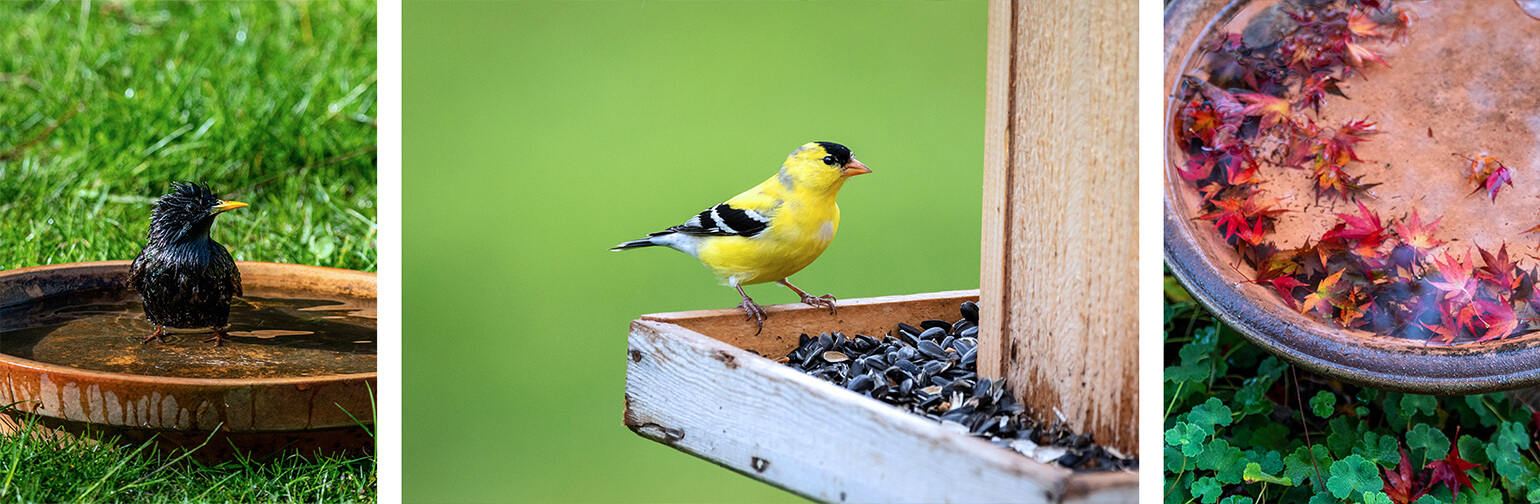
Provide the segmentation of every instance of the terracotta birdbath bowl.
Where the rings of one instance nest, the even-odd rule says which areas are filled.
[[[1416,210],[1425,222],[1441,216],[1435,237],[1448,243],[1438,249],[1461,255],[1477,246],[1495,253],[1503,243],[1524,269],[1532,268],[1540,233],[1523,233],[1540,222],[1540,79],[1539,20],[1526,16],[1520,5],[1507,0],[1487,2],[1395,2],[1418,16],[1407,42],[1374,47],[1390,66],[1367,63],[1362,77],[1350,77],[1339,85],[1347,98],[1331,96],[1319,113],[1305,112],[1320,125],[1335,127],[1348,120],[1369,119],[1380,130],[1356,148],[1361,161],[1349,165],[1349,172],[1377,185],[1359,199],[1384,219],[1400,221]],[[1177,0],[1165,9],[1165,100],[1164,245],[1166,264],[1197,300],[1254,343],[1304,368],[1355,383],[1404,392],[1444,394],[1481,393],[1540,385],[1540,333],[1519,331],[1507,338],[1478,342],[1466,336],[1451,344],[1343,328],[1312,314],[1301,314],[1268,285],[1250,282],[1256,273],[1210,221],[1198,219],[1203,201],[1193,184],[1177,172],[1187,159],[1170,126],[1180,108],[1183,75],[1205,76],[1203,43],[1218,31],[1239,32],[1250,18],[1275,2]],[[1316,198],[1310,172],[1262,163],[1260,186],[1285,209],[1269,238],[1281,247],[1297,247],[1316,239],[1337,222],[1336,213],[1358,214],[1357,205],[1333,194]],[[1470,163],[1451,154],[1473,155],[1488,150],[1513,170],[1513,187],[1506,186],[1493,203],[1484,191],[1474,196],[1464,170]]]
[[[51,265],[0,271],[0,406],[13,405],[0,418],[0,434],[13,433],[35,419],[39,431],[75,435],[88,430],[136,443],[154,437],[160,445],[190,447],[209,442],[193,456],[206,460],[224,459],[238,451],[259,457],[285,448],[305,453],[354,453],[372,451],[373,392],[376,382],[376,274],[348,270],[261,262],[238,262],[245,292],[232,303],[228,341],[218,347],[202,342],[210,332],[182,331],[170,333],[164,342],[141,342],[152,330],[136,294],[125,287],[129,260]]]

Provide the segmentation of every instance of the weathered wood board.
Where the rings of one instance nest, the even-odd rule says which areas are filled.
[[[881,336],[899,323],[934,318],[956,320],[961,301],[977,299],[977,291],[950,292],[841,301],[838,316],[800,304],[767,307],[770,315],[760,335],[737,309],[654,314],[632,322],[629,341],[624,423],[639,434],[806,497],[828,502],[1135,502],[1138,475],[1131,473],[1076,473],[1054,465],[1046,465],[815,378],[760,356],[779,356],[795,348],[800,333],[838,332]]]
[[[1137,150],[1136,2],[1058,2],[991,0],[989,17],[985,160],[981,272],[979,374],[1034,386],[1013,388],[1020,401],[1038,411],[1061,410],[1074,430],[1092,433],[1097,441],[1137,455]]]

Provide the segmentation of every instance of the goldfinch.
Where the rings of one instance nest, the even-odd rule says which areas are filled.
[[[615,251],[654,246],[665,246],[696,257],[724,283],[736,289],[742,298],[740,305],[762,330],[766,312],[744,292],[743,286],[775,281],[791,289],[808,305],[829,308],[834,314],[836,298],[832,295],[812,296],[789,282],[788,278],[813,262],[828,246],[838,229],[840,217],[836,196],[848,177],[872,172],[844,146],[830,142],[813,142],[804,145],[789,155],[777,174],[760,184],[722,203],[702,211],[683,224],[649,234],[647,238],[622,243],[609,250]]]

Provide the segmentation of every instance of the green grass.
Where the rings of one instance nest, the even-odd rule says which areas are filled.
[[[142,245],[152,204],[176,179],[207,182],[222,196],[253,205],[221,216],[212,233],[238,259],[306,264],[374,271],[377,265],[375,210],[376,21],[373,4],[360,2],[263,3],[61,2],[4,2],[0,7],[0,269],[66,262],[133,259]],[[63,501],[177,502],[184,501],[376,501],[375,459],[303,458],[291,453],[264,460],[241,459],[209,466],[168,454],[99,437],[53,441],[0,435],[0,502]]]
[[[376,502],[376,465],[373,457],[350,458],[339,456],[302,457],[292,452],[259,461],[245,456],[210,466],[187,457],[185,451],[160,452],[151,441],[135,444],[120,443],[116,438],[54,436],[42,430],[30,419],[21,425],[21,434],[0,437],[0,502],[316,502]]]
[[[372,271],[376,268],[375,181],[375,16],[372,4],[333,2],[298,3],[4,2],[0,4],[0,100],[0,254],[0,269],[65,262],[134,258],[142,244],[152,203],[176,180],[207,181],[221,196],[253,205],[221,216],[213,234],[237,259],[309,264]]]

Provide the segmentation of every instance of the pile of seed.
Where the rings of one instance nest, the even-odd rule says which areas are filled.
[[[1137,469],[1138,461],[1111,448],[1096,445],[1089,434],[1075,434],[1063,425],[1062,416],[1050,425],[1038,421],[1008,393],[1004,379],[994,381],[976,376],[978,306],[972,301],[961,304],[962,319],[952,322],[926,319],[918,328],[900,322],[896,337],[887,334],[882,340],[859,334],[850,339],[841,333],[825,333],[815,337],[801,335],[798,348],[779,361],[808,374],[941,423],[944,427],[977,436],[1045,463],[1054,463],[1076,470],[1093,471]]]

